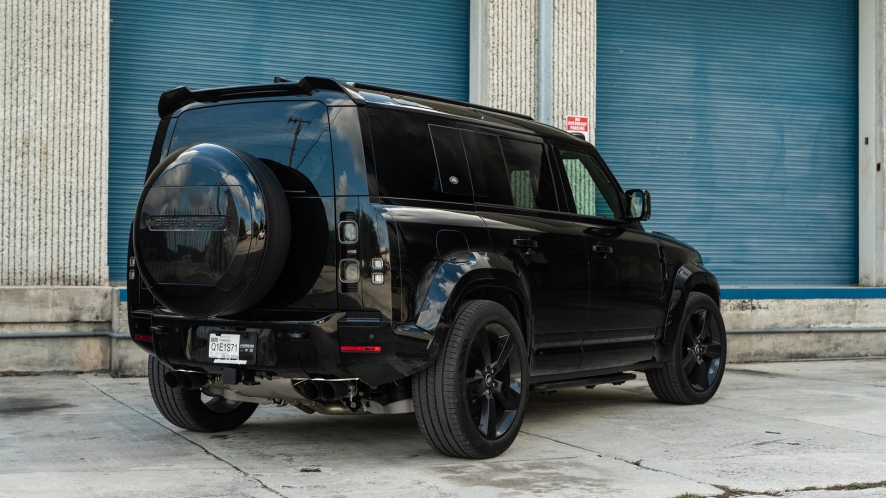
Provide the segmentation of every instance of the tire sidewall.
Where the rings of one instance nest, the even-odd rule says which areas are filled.
[[[727,353],[727,341],[725,331],[725,325],[719,308],[712,298],[704,294],[698,293],[691,293],[684,310],[678,333],[673,345],[671,360],[675,366],[676,376],[683,391],[691,403],[696,404],[704,403],[711,399],[717,391],[725,372]],[[696,391],[690,384],[682,368],[682,344],[689,327],[689,322],[693,314],[701,308],[707,309],[713,315],[716,326],[721,332],[722,344],[721,365],[716,378],[709,388],[702,392]]]
[[[460,342],[458,349],[459,353],[457,362],[446,363],[457,365],[456,370],[447,377],[454,378],[457,388],[454,394],[457,398],[458,416],[466,434],[474,447],[479,449],[480,457],[487,458],[499,455],[509,448],[518,435],[522,424],[528,399],[529,367],[526,349],[519,325],[507,309],[497,303],[487,301],[482,308],[472,315],[457,338]],[[504,325],[516,339],[515,343],[521,368],[521,397],[513,425],[503,437],[493,440],[486,439],[475,426],[470,414],[466,394],[465,375],[470,347],[474,339],[484,326],[493,322]],[[458,314],[464,310],[464,305]]]
[[[171,370],[154,355],[149,355],[149,386],[154,403],[162,415],[170,422],[179,427],[196,432],[218,432],[230,430],[237,428],[250,418],[258,405],[253,403],[243,402],[233,410],[222,413],[210,410],[203,401],[200,390],[185,390],[181,388],[172,388],[165,383],[164,374]]]

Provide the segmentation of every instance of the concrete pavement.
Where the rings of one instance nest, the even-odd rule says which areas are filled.
[[[340,417],[308,415],[290,407],[261,406],[247,424],[230,433],[204,434],[183,431],[166,422],[153,406],[145,378],[115,379],[103,374],[45,374],[40,376],[0,378],[0,497],[61,496],[248,496],[252,497],[341,496],[580,496],[675,497],[687,492],[702,496],[731,496],[725,488],[744,490],[743,497],[765,492],[798,498],[862,498],[886,496],[886,487],[840,491],[796,491],[804,488],[886,482],[886,359],[729,365],[720,393],[707,405],[686,407],[658,403],[642,377],[620,386],[562,390],[553,395],[533,394],[521,435],[509,452],[494,460],[470,461],[441,457],[425,444],[412,415]]]

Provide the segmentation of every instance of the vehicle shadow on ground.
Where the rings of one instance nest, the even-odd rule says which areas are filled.
[[[370,451],[374,454],[384,453],[393,458],[413,458],[433,452],[426,444],[413,414],[384,415],[335,416],[316,414],[306,414],[292,407],[266,407],[260,407],[247,423],[236,430],[215,434],[188,433],[188,438],[232,448],[239,447],[232,442],[248,444],[252,453],[256,448],[279,455],[280,447],[289,448],[286,453],[297,454],[300,447],[305,448],[305,454],[316,454],[318,448],[331,455],[353,455]],[[598,387],[593,390],[580,388],[564,390],[551,395],[531,393],[523,429],[531,431],[535,422],[547,425],[569,424],[579,420],[590,420],[597,416],[618,417],[639,407],[659,404],[652,395],[624,389]],[[304,460],[296,457],[292,462]]]

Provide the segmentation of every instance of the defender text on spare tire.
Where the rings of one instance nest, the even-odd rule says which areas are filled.
[[[491,458],[505,452],[519,434],[530,393],[623,382],[643,370],[654,393],[664,402],[702,404],[715,394],[723,377],[727,351],[717,280],[693,248],[667,235],[646,231],[641,223],[651,216],[649,191],[622,189],[592,144],[516,113],[399,90],[308,76],[299,81],[197,91],[183,86],[163,93],[158,104],[160,121],[131,232],[127,289],[130,335],[150,355],[150,391],[160,412],[173,424],[194,431],[228,431],[247,421],[257,405],[291,405],[309,414],[414,414],[424,436],[433,449],[452,457]]]

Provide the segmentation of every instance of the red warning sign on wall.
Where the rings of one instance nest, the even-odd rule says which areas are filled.
[[[571,133],[578,132],[583,133],[585,141],[589,139],[589,118],[586,116],[567,116],[566,131]]]

